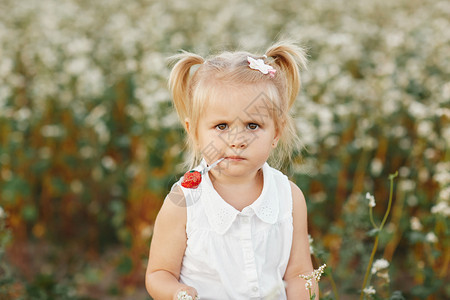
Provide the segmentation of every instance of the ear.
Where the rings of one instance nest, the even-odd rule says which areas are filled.
[[[188,134],[190,134],[190,120],[189,118],[185,118],[185,128]]]
[[[187,133],[190,137],[192,139],[195,141],[195,147],[198,147],[198,143],[195,140],[195,137],[191,135],[191,130],[190,132],[191,126],[190,128],[191,123],[189,118],[185,118],[185,128]]]
[[[272,142],[272,147],[275,148],[276,148],[277,145],[280,138],[280,136],[279,131],[277,131]]]
[[[272,145],[273,148],[276,148],[278,143],[279,138],[277,138],[273,140]]]
[[[281,126],[275,130],[275,135],[272,142],[272,147],[275,148],[276,148],[276,147],[281,136],[281,133],[284,129],[285,124],[284,120],[281,124]]]

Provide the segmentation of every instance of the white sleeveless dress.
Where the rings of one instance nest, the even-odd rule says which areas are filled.
[[[265,163],[262,168],[263,174],[263,188],[261,194],[255,202],[239,211],[224,201],[214,188],[208,174],[203,176],[202,181],[197,189],[188,189],[181,187],[181,179],[175,184],[179,184],[186,198],[187,212],[187,222],[186,226],[187,244],[180,274],[180,282],[195,287],[201,300],[220,299],[286,299],[286,294],[283,279],[289,259],[292,242],[293,228],[292,219],[292,197],[290,184],[287,176]],[[201,169],[207,165],[204,159],[196,169]]]

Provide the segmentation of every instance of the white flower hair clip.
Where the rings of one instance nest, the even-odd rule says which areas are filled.
[[[252,69],[259,70],[261,73],[266,74],[270,74],[268,75],[272,78],[275,76],[276,70],[271,66],[267,64],[265,64],[263,59],[255,59],[249,56],[248,55],[247,60],[249,63],[249,67]]]

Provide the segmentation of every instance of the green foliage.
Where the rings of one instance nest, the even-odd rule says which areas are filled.
[[[450,292],[444,283],[448,276],[449,220],[450,182],[450,133],[449,36],[448,3],[439,0],[411,1],[370,0],[304,1],[252,1],[229,3],[222,1],[174,1],[66,0],[55,5],[54,0],[26,1],[3,0],[0,7],[0,206],[8,213],[0,230],[0,295],[13,291],[19,296],[40,299],[73,299],[88,294],[82,287],[96,286],[96,276],[115,281],[98,287],[105,294],[123,300],[125,291],[144,288],[142,275],[156,213],[174,181],[184,172],[179,165],[185,158],[182,128],[170,103],[167,80],[170,68],[165,59],[183,49],[204,55],[224,50],[245,49],[259,54],[278,37],[288,36],[305,46],[309,55],[309,69],[302,72],[303,89],[293,109],[298,130],[305,145],[304,157],[288,165],[288,174],[302,189],[307,199],[309,230],[315,241],[316,257],[334,271],[321,284],[323,299],[332,299],[333,283],[342,297],[359,294],[374,239],[380,240],[376,257],[386,257],[391,263],[390,290],[402,290],[405,298],[450,298]],[[392,200],[392,211],[383,230],[372,229],[371,218],[379,224],[388,204],[388,186],[385,179],[395,170],[399,171],[398,186]],[[84,270],[85,266],[98,262],[97,268],[112,270],[116,277]],[[364,194],[372,193],[377,202],[370,216]],[[55,253],[46,250],[47,245],[58,245]],[[24,261],[30,270],[20,269],[18,261]],[[393,292],[390,299],[401,299],[401,293]],[[20,245],[24,251],[6,251]],[[57,273],[57,264],[68,266]],[[106,256],[112,248],[118,256]],[[35,252],[35,244],[45,244]]]
[[[9,294],[9,292],[14,282],[14,278],[12,273],[11,266],[7,262],[5,258],[5,250],[7,246],[11,241],[12,237],[11,231],[6,227],[5,220],[7,216],[3,209],[0,205],[0,298],[4,297],[6,298]]]
[[[31,283],[28,284],[26,290],[26,299],[41,300],[55,300],[59,299],[66,300],[76,300],[81,299],[75,296],[76,291],[73,289],[63,284],[59,283],[56,278],[52,275],[44,274],[38,274]]]
[[[125,256],[121,258],[118,266],[117,267],[117,271],[122,274],[126,274],[130,272],[133,268],[132,261],[130,257]]]
[[[444,281],[439,279],[436,279],[435,276],[434,271],[430,268],[425,268],[424,272],[425,276],[425,280],[424,284],[420,285],[418,285],[412,288],[411,293],[412,295],[417,297],[420,299],[425,299],[429,296],[434,294],[444,285]]]

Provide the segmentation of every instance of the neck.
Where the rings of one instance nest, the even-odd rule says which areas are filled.
[[[260,169],[245,176],[233,177],[235,176],[229,176],[217,169],[215,170],[213,169],[208,172],[210,179],[214,186],[226,186],[227,188],[232,187],[236,188],[248,186],[254,184],[262,183],[263,175],[262,166]]]
[[[215,178],[213,173],[209,174],[212,183],[216,191],[222,198],[225,201],[236,209],[240,211],[244,208],[252,204],[260,195],[262,191],[264,183],[263,180],[263,175],[262,168],[244,178],[241,177],[237,178],[230,178],[221,174]]]

